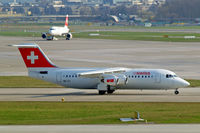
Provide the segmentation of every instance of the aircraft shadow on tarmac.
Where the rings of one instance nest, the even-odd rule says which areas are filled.
[[[30,39],[32,40],[27,40],[25,41],[36,42],[42,42],[47,41],[49,40],[44,40],[40,39],[42,40],[34,39]]]
[[[7,95],[8,96],[15,96],[19,95],[20,97],[20,95],[24,96],[25,95],[33,97],[48,97],[65,96],[199,96],[199,94],[184,94],[174,95],[173,92],[166,92],[154,93],[154,94],[147,92],[135,92],[135,93],[133,92],[129,93],[131,92],[127,92],[119,93],[121,92],[116,92],[112,94],[99,95],[97,92],[86,92],[82,91],[72,92],[67,93],[66,91],[62,93],[42,93],[44,94],[38,93],[19,93],[21,92],[15,93],[1,93],[0,96],[2,95],[3,96]]]
[[[65,93],[49,94],[41,94],[43,95],[36,94],[35,96],[31,96],[35,98],[40,97],[49,97],[64,96],[173,96],[173,94],[147,94],[149,93],[137,94],[132,93],[130,94],[127,93],[119,94],[120,93],[116,94],[100,95],[96,93],[92,93],[78,92],[74,92],[70,93]]]
[[[25,41],[36,42],[46,42],[47,41],[52,42],[52,40],[48,40],[40,39],[29,39],[31,40],[27,40]],[[58,38],[58,40],[53,40],[56,41],[56,42],[60,40],[61,42],[61,40],[65,40],[66,39]]]

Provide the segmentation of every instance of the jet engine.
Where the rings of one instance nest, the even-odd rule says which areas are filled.
[[[72,34],[70,33],[69,32],[66,36],[66,40],[68,40],[72,39]]]
[[[127,80],[128,81],[126,76],[122,74],[119,74],[115,75],[106,75],[104,79],[102,81],[106,84],[112,86],[123,85],[127,84]]]
[[[42,37],[44,40],[47,36],[46,33],[42,33]]]

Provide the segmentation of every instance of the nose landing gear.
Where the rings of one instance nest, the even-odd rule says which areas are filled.
[[[177,88],[174,93],[176,94],[174,95],[178,95],[179,93],[178,88]]]

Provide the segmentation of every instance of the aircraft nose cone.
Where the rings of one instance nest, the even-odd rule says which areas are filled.
[[[176,86],[177,88],[186,87],[190,85],[191,84],[187,81],[183,79],[179,78],[178,77],[175,84],[178,86]]]
[[[183,83],[185,87],[190,86],[190,83],[187,81],[185,79]]]
[[[183,87],[186,87],[190,85],[190,83],[188,81],[181,79],[181,83]]]

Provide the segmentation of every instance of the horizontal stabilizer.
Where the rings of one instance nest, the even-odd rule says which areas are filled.
[[[27,47],[31,48],[30,47],[34,48],[38,47],[38,45],[33,43],[21,43],[23,44],[19,44],[7,45],[9,46],[18,47],[19,48],[23,47],[23,48]]]

